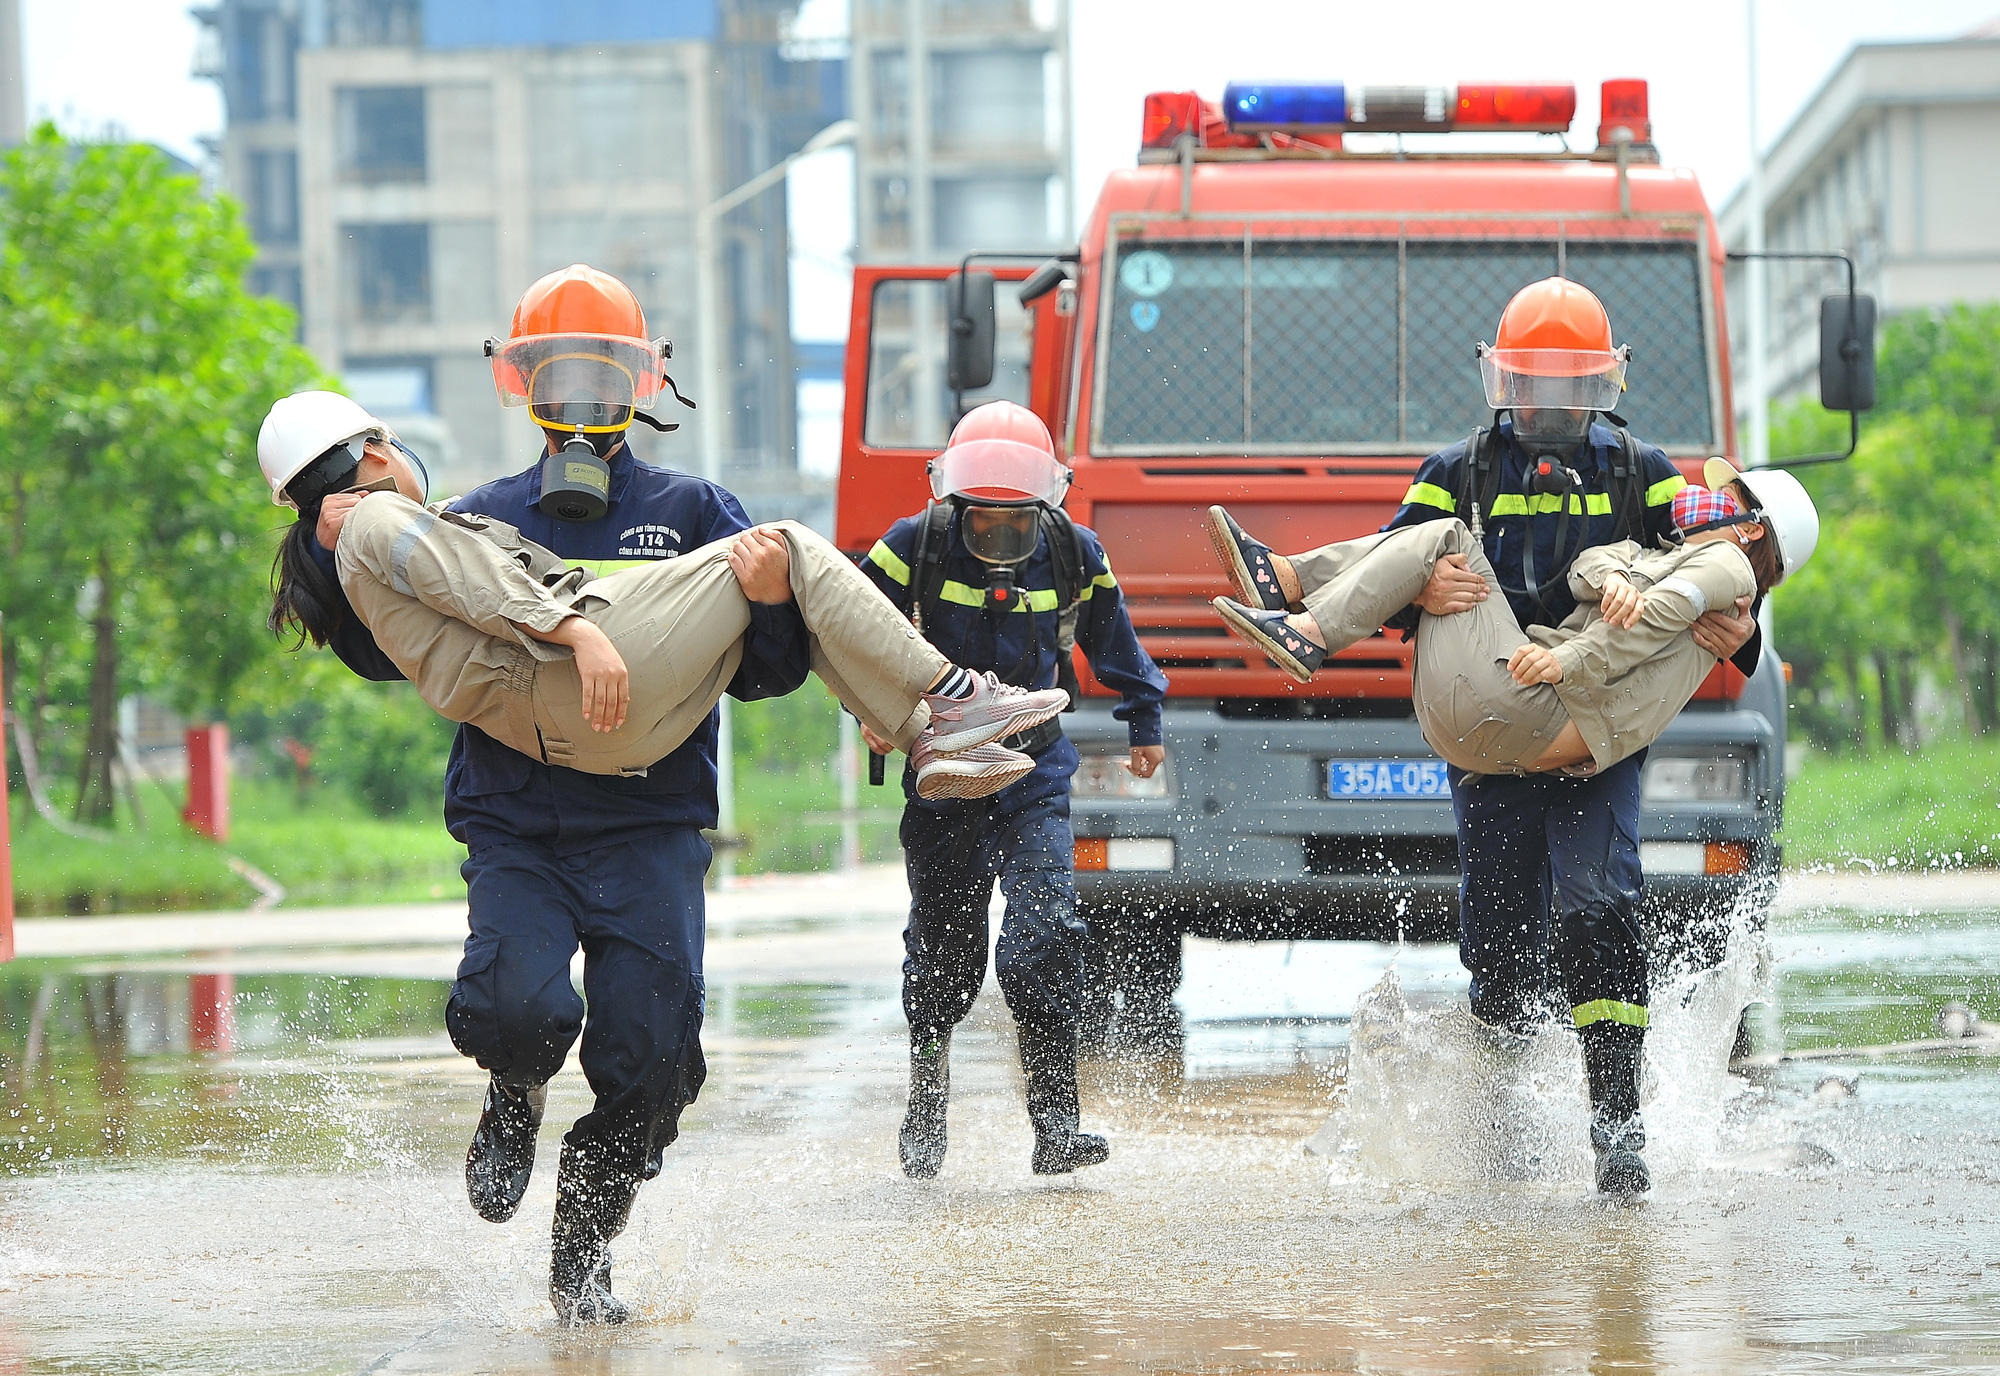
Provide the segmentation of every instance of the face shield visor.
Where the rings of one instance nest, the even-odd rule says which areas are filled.
[[[1051,454],[1035,445],[1007,439],[980,439],[952,445],[931,461],[929,468],[933,497],[940,501],[955,498],[968,505],[1007,507],[1040,504],[1053,508],[1060,506],[1074,474]]]
[[[634,409],[649,410],[661,392],[665,356],[659,344],[634,338],[576,334],[554,334],[488,342],[496,388],[503,406],[528,406],[536,423],[551,430],[600,434],[622,431],[631,425]]]
[[[1614,409],[1625,387],[1626,368],[1630,354],[1629,345],[1614,350],[1494,349],[1482,342],[1477,353],[1488,406],[1494,410],[1533,411],[1603,412]]]

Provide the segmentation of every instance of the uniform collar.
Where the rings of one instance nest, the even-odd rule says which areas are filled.
[[[636,461],[628,443],[622,443],[606,461],[610,470],[611,481],[607,499],[608,504],[615,505],[623,500],[630,486]],[[528,489],[525,502],[531,507],[536,506],[541,499],[543,466],[549,456],[546,447],[528,472]]]

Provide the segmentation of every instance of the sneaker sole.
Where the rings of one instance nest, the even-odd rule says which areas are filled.
[[[1213,549],[1231,578],[1237,594],[1236,600],[1247,605],[1256,605],[1268,610],[1283,610],[1284,606],[1270,607],[1254,584],[1254,579],[1230,528],[1229,518],[1222,506],[1210,506],[1208,514],[1208,529]]]
[[[1060,715],[1067,703],[1066,693],[1061,702],[1045,710],[1025,709],[1003,720],[984,727],[962,730],[952,734],[937,734],[932,738],[931,749],[937,756],[944,757],[960,754],[1033,728]]]
[[[1297,683],[1306,684],[1311,682],[1313,674],[1282,646],[1265,636],[1261,629],[1237,613],[1225,598],[1212,599],[1212,606],[1232,632],[1261,652]]]
[[[950,773],[937,769],[920,775],[917,785],[918,798],[927,801],[950,799],[975,799],[991,796],[1033,772],[1034,764],[1030,759],[1025,765],[1000,765],[984,766],[972,773]]]

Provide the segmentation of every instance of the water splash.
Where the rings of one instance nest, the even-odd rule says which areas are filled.
[[[1507,1181],[1569,1186],[1590,1181],[1589,1116],[1580,1045],[1572,1030],[1555,1025],[1527,1038],[1510,1037],[1476,1021],[1461,995],[1407,994],[1393,965],[1355,1005],[1344,1103],[1315,1143],[1352,1157],[1357,1170],[1375,1179],[1443,1184]],[[1702,1169],[1719,1158],[1726,1106],[1742,1089],[1727,1070],[1741,1010],[1768,994],[1771,964],[1764,935],[1737,921],[1723,962],[1706,970],[1675,973],[1654,983],[1641,1101],[1649,1139],[1648,1159],[1658,1177]]]

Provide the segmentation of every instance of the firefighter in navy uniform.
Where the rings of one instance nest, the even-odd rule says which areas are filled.
[[[933,1178],[944,1162],[951,1031],[969,1010],[985,978],[988,904],[996,879],[1007,904],[995,957],[999,982],[1017,1026],[1038,1174],[1061,1174],[1108,1158],[1105,1139],[1079,1131],[1077,1036],[1086,931],[1076,912],[1069,782],[1080,761],[1075,749],[1054,722],[1007,743],[1035,758],[1035,772],[987,800],[933,803],[918,800],[905,770],[906,809],[900,830],[913,902],[905,935],[904,1004],[911,1034],[911,1090],[898,1150],[910,1178]],[[893,525],[867,555],[861,567],[947,658],[1025,688],[1076,687],[1071,647],[1081,645],[1098,680],[1122,695],[1114,714],[1129,727],[1131,773],[1149,778],[1164,761],[1160,715],[1167,681],[1137,640],[1100,542],[1060,510],[1071,477],[1041,420],[1022,406],[997,400],[967,412],[930,470],[935,504]],[[880,755],[891,747],[870,733],[869,744]]]
[[[1605,1193],[1631,1195],[1649,1189],[1638,1106],[1641,1055],[1648,1018],[1648,959],[1636,920],[1642,885],[1638,845],[1643,751],[1596,775],[1450,775],[1461,856],[1461,957],[1472,977],[1472,1013],[1506,1037],[1556,1015],[1579,1029],[1592,1107],[1598,1185]],[[1480,347],[1482,375],[1497,424],[1426,459],[1387,530],[1455,515],[1482,533],[1485,551],[1522,626],[1557,625],[1575,608],[1565,574],[1580,550],[1629,538],[1648,544],[1675,538],[1671,501],[1686,482],[1665,454],[1606,418],[1621,393],[1629,349],[1614,348],[1609,318],[1595,295],[1573,282],[1553,277],[1521,289],[1503,312],[1492,348]],[[1762,646],[1747,602],[1706,614],[1693,633],[1705,650],[1754,673]],[[1417,604],[1436,615],[1464,610],[1493,592],[1455,556],[1440,564]]]
[[[596,1101],[563,1138],[552,1237],[551,1300],[564,1324],[621,1323],[628,1313],[610,1292],[608,1243],[623,1227],[640,1183],[654,1176],[706,1074],[699,1038],[703,1012],[704,877],[712,855],[700,832],[717,825],[716,723],[714,718],[667,757],[629,777],[593,775],[537,761],[463,725],[450,752],[444,809],[451,834],[467,846],[470,933],[445,1015],[454,1044],[492,1074],[481,1119],[467,1158],[468,1197],[481,1216],[496,1223],[512,1217],[528,1185],[548,1082],[581,1034],[580,1062]],[[617,279],[580,264],[538,280],[519,302],[509,340],[489,343],[502,404],[527,405],[547,442],[534,465],[458,498],[453,509],[502,519],[568,562],[601,573],[636,562],[671,558],[751,527],[736,497],[714,483],[640,462],[624,440],[635,417],[669,430],[640,411],[664,383],[665,341],[648,341],[639,301]],[[744,658],[729,693],[743,701],[789,693],[809,674],[807,640],[781,557],[755,538],[739,544],[738,574],[753,605]],[[343,662],[366,678],[402,677],[351,613],[330,643]],[[329,576],[340,523],[357,498],[328,497],[316,552]],[[569,978],[570,958],[581,945],[589,1017]]]

